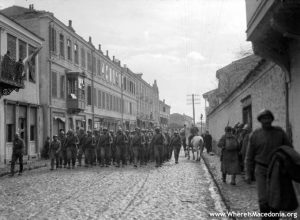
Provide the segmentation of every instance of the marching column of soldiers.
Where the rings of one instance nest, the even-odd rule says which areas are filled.
[[[77,129],[77,131],[69,130],[66,135],[63,129],[61,129],[59,135],[54,135],[53,140],[49,146],[49,154],[51,162],[51,170],[54,170],[54,165],[56,162],[56,168],[61,168],[74,169],[77,161],[77,166],[82,166],[84,160],[84,166],[87,167],[98,165],[102,167],[107,167],[114,165],[117,167],[124,166],[131,164],[135,167],[146,165],[150,162],[156,162],[156,167],[160,167],[165,162],[171,160],[173,149],[174,151],[175,163],[178,164],[178,157],[182,143],[178,131],[174,131],[172,138],[168,132],[162,132],[160,128],[158,127],[153,130],[136,128],[131,132],[127,130],[125,131],[120,127],[117,132],[111,131],[104,127],[104,128],[93,132],[89,131],[86,132],[82,129]]]

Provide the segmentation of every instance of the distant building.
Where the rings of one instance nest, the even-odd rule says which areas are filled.
[[[169,127],[172,128],[179,129],[184,127],[185,124],[187,126],[185,127],[190,127],[193,123],[193,118],[184,114],[174,113],[170,115]]]
[[[159,103],[160,115],[160,125],[161,127],[166,128],[169,126],[170,116],[170,109],[171,107],[165,103],[165,100],[161,101],[160,99]]]
[[[14,135],[17,131],[25,143],[25,147],[24,158],[25,160],[39,156],[41,148],[43,144],[42,133],[41,131],[43,127],[40,122],[43,118],[39,97],[41,84],[39,84],[40,80],[40,74],[42,70],[41,66],[39,64],[40,56],[38,55],[32,59],[32,68],[28,69],[23,69],[20,65],[20,75],[18,76],[21,80],[23,74],[23,81],[21,90],[18,92],[8,89],[4,90],[3,80],[7,82],[6,74],[12,77],[9,79],[14,81],[18,80],[16,75],[17,69],[17,61],[21,60],[22,61],[42,45],[44,40],[35,34],[1,13],[0,14],[0,59],[1,63],[0,68],[0,79],[1,83],[0,88],[1,89],[0,102],[0,163],[8,163],[11,159]],[[10,53],[9,57],[6,55],[8,50]],[[5,61],[9,58],[9,62]]]

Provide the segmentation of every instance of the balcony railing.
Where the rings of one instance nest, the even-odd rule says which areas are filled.
[[[0,56],[0,97],[4,95],[8,95],[13,91],[19,91],[19,89],[24,88],[23,76],[22,75],[24,70],[24,66],[22,62],[17,62],[10,58],[9,56],[5,55],[4,57]]]

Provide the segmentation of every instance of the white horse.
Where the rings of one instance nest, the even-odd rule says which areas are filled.
[[[204,147],[204,142],[202,137],[200,136],[194,136],[191,141],[192,150],[193,156],[193,160],[195,160],[195,156],[194,153],[197,152],[197,154],[196,161],[200,161],[203,151]],[[188,159],[190,158],[189,153],[190,149],[189,151],[188,149]],[[189,149],[189,147],[187,148]]]

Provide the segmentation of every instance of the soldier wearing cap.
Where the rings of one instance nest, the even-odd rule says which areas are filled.
[[[61,149],[59,155],[59,168],[63,168],[62,167],[63,164],[65,169],[67,165],[67,159],[66,142],[66,137],[64,129],[60,129],[59,132],[60,130],[58,137],[59,142],[60,140],[61,145]]]
[[[14,174],[15,163],[18,159],[19,161],[19,167],[20,165],[19,171],[19,175],[22,175],[23,169],[23,156],[25,147],[25,143],[20,137],[19,133],[16,133],[14,137],[13,146],[12,158],[11,163],[11,176],[15,175]]]
[[[79,142],[78,138],[74,133],[72,130],[69,130],[67,134],[66,143],[67,159],[67,168],[70,169],[71,167],[71,163],[73,169],[75,168],[77,152],[77,145]]]
[[[96,154],[97,162],[100,166],[102,164],[101,161],[101,152],[100,145],[98,145],[98,144],[100,137],[103,133],[103,128],[101,127],[99,131],[97,133],[94,138],[94,140],[96,143],[95,142]]]
[[[85,167],[92,166],[93,164],[94,157],[93,159],[94,151],[94,146],[92,133],[89,129],[89,131],[87,131],[87,137],[86,135],[85,140],[83,144],[83,148],[85,151]]]
[[[140,129],[138,127],[134,129],[136,130],[135,131],[134,134],[132,138],[131,145],[133,154],[134,166],[135,167],[137,167],[137,163],[139,158],[140,158],[140,150],[142,143],[142,138],[140,133]]]
[[[111,154],[111,158],[113,161],[114,166],[116,162],[116,154],[115,139],[115,135],[113,130],[110,130],[109,134],[110,138],[110,142]]]
[[[127,149],[126,144],[128,141],[126,135],[123,133],[122,128],[119,128],[117,134],[115,138],[115,144],[114,142],[116,149],[116,163],[117,163],[116,167],[120,167],[120,160],[122,160],[122,166],[127,165]]]
[[[78,141],[79,139],[78,148],[78,157],[77,155],[78,162],[78,166],[81,166],[82,164],[82,157],[85,151],[84,146],[84,144],[86,140],[87,135],[85,133],[83,128],[80,128],[78,134]]]
[[[61,144],[59,140],[58,141],[58,137],[59,136],[55,135],[53,136],[53,140],[50,145],[49,150],[49,155],[51,163],[50,163],[51,165],[51,169],[49,170],[54,170],[54,160],[56,163],[56,169],[59,168],[59,153],[61,150]]]
[[[101,160],[101,167],[104,167],[104,162],[107,168],[111,163],[111,155],[110,140],[110,136],[108,132],[107,128],[103,128],[103,134],[100,135],[97,145],[98,148],[100,148]]]
[[[163,146],[165,141],[163,136],[160,132],[160,128],[158,127],[155,128],[155,133],[152,139],[151,143],[154,147],[154,152],[156,163],[156,167],[158,167],[162,165],[162,164]]]
[[[274,121],[274,117],[273,113],[269,110],[263,110],[258,114],[257,119],[261,124],[261,128],[254,130],[251,134],[249,138],[249,143],[248,148],[246,154],[246,179],[249,184],[251,181],[251,174],[253,170],[254,170],[257,187],[260,212],[265,213],[272,211],[276,212],[279,210],[272,210],[268,203],[267,192],[266,185],[267,187],[267,173],[268,165],[271,159],[272,153],[282,145],[292,146],[285,132],[282,128],[273,126],[272,123]]]
[[[179,132],[176,130],[175,130],[170,142],[170,146],[173,148],[174,152],[175,163],[177,164],[178,162],[179,155],[181,147],[181,139],[179,135]]]

